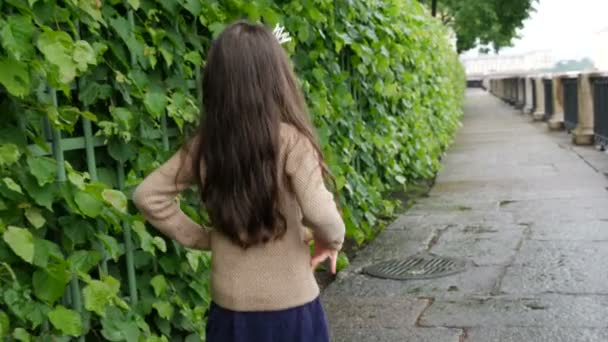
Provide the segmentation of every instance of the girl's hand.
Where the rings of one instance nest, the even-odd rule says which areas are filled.
[[[314,251],[311,260],[311,265],[314,270],[317,266],[328,258],[330,259],[330,268],[332,274],[336,274],[337,263],[338,257],[338,250],[332,249],[326,246],[320,241],[315,241]]]

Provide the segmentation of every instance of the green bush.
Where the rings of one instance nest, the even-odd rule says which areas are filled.
[[[272,25],[282,23],[295,39],[285,46],[291,56],[305,92],[330,166],[337,180],[349,237],[361,244],[394,213],[395,203],[385,197],[387,191],[419,179],[432,177],[439,168],[439,159],[458,125],[465,77],[456,55],[448,43],[446,30],[414,0],[156,0],[100,1],[0,0],[0,293],[0,339],[61,341],[76,337],[117,341],[167,341],[167,337],[196,341],[204,339],[205,317],[210,298],[208,288],[209,254],[185,249],[148,229],[127,201],[131,190],[147,172],[158,166],[179,144],[184,131],[194,126],[200,107],[200,69],[212,38],[230,21],[244,17]],[[189,214],[205,222],[196,208],[183,205]],[[85,153],[83,135],[92,149]]]

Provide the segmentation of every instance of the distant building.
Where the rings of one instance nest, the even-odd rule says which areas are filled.
[[[553,67],[555,63],[555,59],[549,51],[537,51],[529,53],[512,55],[496,55],[464,56],[460,58],[465,68],[467,76],[471,77],[488,75],[493,74],[512,73],[538,71],[549,69]]]
[[[594,45],[592,58],[594,62],[596,68],[602,71],[608,71],[608,26],[607,28],[595,34],[594,39]]]

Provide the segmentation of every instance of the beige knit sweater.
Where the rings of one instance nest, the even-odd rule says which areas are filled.
[[[219,306],[236,311],[265,311],[285,309],[305,304],[315,299],[320,294],[310,263],[310,253],[303,221],[312,230],[314,239],[340,249],[344,239],[345,227],[331,194],[325,186],[316,153],[308,139],[291,126],[282,123],[279,165],[280,184],[290,184],[280,188],[279,207],[287,222],[287,232],[281,239],[244,250],[217,231],[204,229],[182,212],[176,199],[177,194],[195,183],[196,177],[204,177],[204,164],[200,175],[194,175],[191,169],[190,156],[180,151],[147,177],[136,189],[133,197],[135,204],[149,222],[164,234],[187,247],[212,251],[212,273],[211,278],[212,298]]]

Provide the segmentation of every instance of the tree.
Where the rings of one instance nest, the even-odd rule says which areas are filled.
[[[436,7],[436,11],[443,23],[453,28],[456,35],[458,52],[466,51],[478,45],[491,45],[495,51],[510,45],[517,34],[517,30],[523,27],[523,21],[528,18],[530,13],[533,9],[533,3],[538,0],[426,0],[420,1],[431,7]]]

